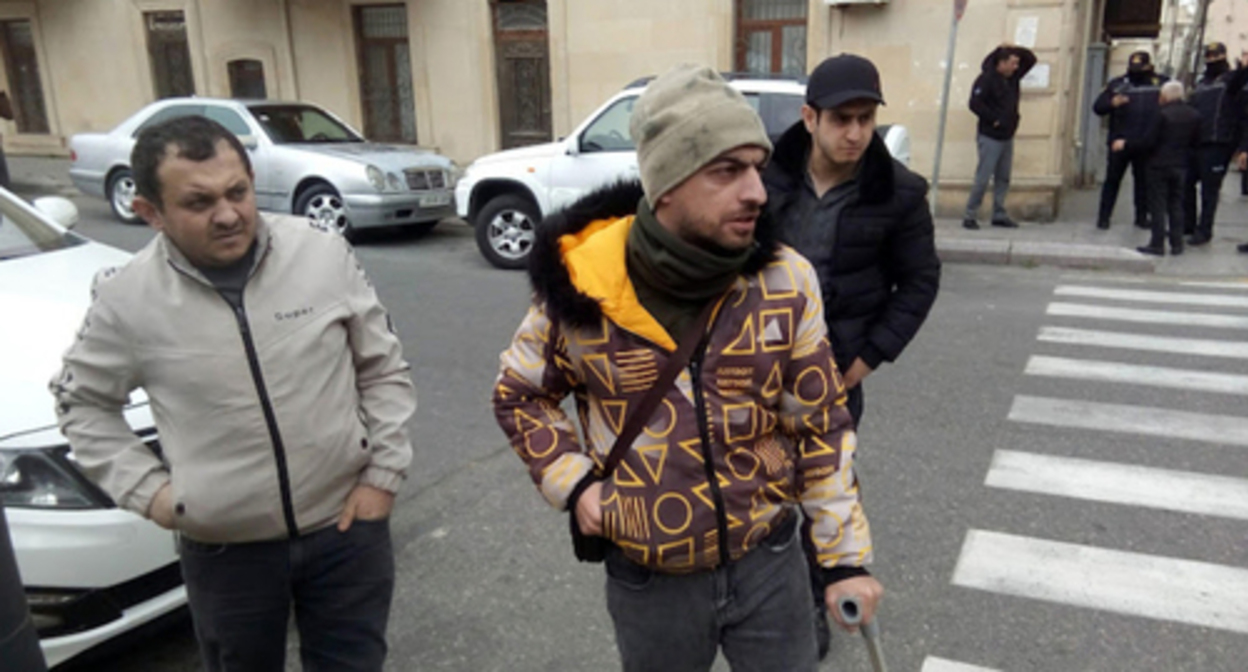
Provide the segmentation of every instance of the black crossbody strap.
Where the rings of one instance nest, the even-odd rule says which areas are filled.
[[[695,350],[702,341],[711,317],[719,301],[717,297],[708,302],[694,323],[687,328],[678,344],[678,348],[668,360],[656,381],[627,419],[611,450],[606,459],[600,477],[604,480],[609,478],[642,429],[651,417],[682,369],[686,366]]]

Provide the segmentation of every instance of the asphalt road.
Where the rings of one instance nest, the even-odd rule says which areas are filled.
[[[1248,286],[1241,277],[1224,287],[1195,287],[1164,279],[1064,273],[1051,269],[949,265],[937,309],[901,361],[869,377],[858,464],[876,544],[875,571],[888,590],[880,617],[885,655],[891,669],[948,672],[979,670],[1241,671],[1248,646],[1248,415],[1243,404],[1248,369]],[[390,670],[532,671],[618,669],[610,626],[603,602],[601,568],[576,564],[567,543],[565,521],[541,500],[495,424],[487,402],[498,359],[525,310],[528,291],[524,274],[494,270],[479,256],[468,227],[448,221],[422,239],[390,231],[358,246],[358,252],[394,317],[413,368],[421,403],[412,428],[417,455],[393,519],[399,582],[390,627]],[[191,627],[184,620],[74,669],[158,672],[198,669]],[[151,238],[148,229],[114,223],[102,201],[79,198],[82,234],[133,251]],[[1142,350],[1142,346],[1086,345],[1088,330],[1141,337],[1219,340],[1223,354]],[[824,670],[870,670],[865,647],[855,638],[839,636]],[[1089,485],[1063,495],[1043,478],[1073,469]],[[1141,474],[1122,466],[1166,470],[1133,502],[1128,492]],[[1142,323],[1136,310],[1183,312],[1170,322]],[[1056,304],[1092,306],[1089,316],[1045,314]],[[1225,326],[1200,326],[1196,313],[1229,316]],[[1217,376],[1182,375],[1126,365],[1178,368]],[[1170,295],[1223,297],[1187,306]],[[1212,502],[1186,512],[1171,509],[1212,497]],[[293,642],[289,669],[298,669]]]

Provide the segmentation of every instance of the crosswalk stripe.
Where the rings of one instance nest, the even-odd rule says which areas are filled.
[[[949,660],[931,656],[925,658],[920,672],[999,672],[993,669]]]
[[[953,584],[995,593],[1103,610],[1129,615],[1248,633],[1248,570],[1202,562],[1099,548],[973,529],[968,531],[954,574]]]
[[[1061,327],[1043,326],[1038,336],[1040,341],[1064,344],[1139,350],[1187,355],[1248,359],[1248,342],[1152,336],[1137,334]]]
[[[1086,500],[1248,520],[1248,480],[1220,475],[1189,472],[997,449],[984,484],[990,487]]]
[[[1170,311],[1129,309],[1093,305],[1052,302],[1046,311],[1048,315],[1059,316],[1081,317],[1142,323],[1164,324],[1184,326],[1201,326],[1225,328],[1248,329],[1248,316],[1237,316],[1205,313]]]
[[[1160,408],[1016,395],[1008,417],[1012,421],[1061,427],[1159,436],[1241,446],[1248,446],[1248,418],[1196,413]]]
[[[1056,287],[1055,295],[1140,302],[1248,308],[1248,297],[1211,294],[1194,294],[1178,292],[1168,292],[1104,288],[1078,285],[1064,285]]]
[[[1133,384],[1146,386],[1230,394],[1248,395],[1248,376],[1233,374],[1186,370],[1176,368],[1035,355],[1028,360],[1024,373],[1028,375],[1074,379],[1089,381]]]
[[[1180,283],[1181,286],[1206,288],[1235,290],[1242,291],[1248,291],[1248,282],[1230,282],[1208,281],[1185,281]]]

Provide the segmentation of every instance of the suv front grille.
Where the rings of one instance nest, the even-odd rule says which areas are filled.
[[[438,169],[406,169],[404,172],[409,189],[416,191],[439,190],[446,188],[447,181],[445,171]]]

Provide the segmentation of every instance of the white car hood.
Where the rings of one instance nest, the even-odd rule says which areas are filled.
[[[386,172],[403,170],[408,168],[419,167],[450,169],[450,160],[429,150],[407,145],[396,145],[364,142],[362,143],[304,143],[285,145],[285,147],[327,156],[348,160],[362,164],[372,164]]]
[[[496,152],[479,158],[472,165],[486,165],[514,161],[541,159],[556,156],[566,151],[563,142],[551,142]]]
[[[0,262],[0,312],[5,324],[0,333],[0,439],[57,425],[53,400],[47,385],[60,368],[62,355],[72,342],[90,303],[90,289],[95,273],[102,268],[126,264],[130,254],[97,243],[89,242],[75,247]],[[131,402],[146,400],[137,391]]]

